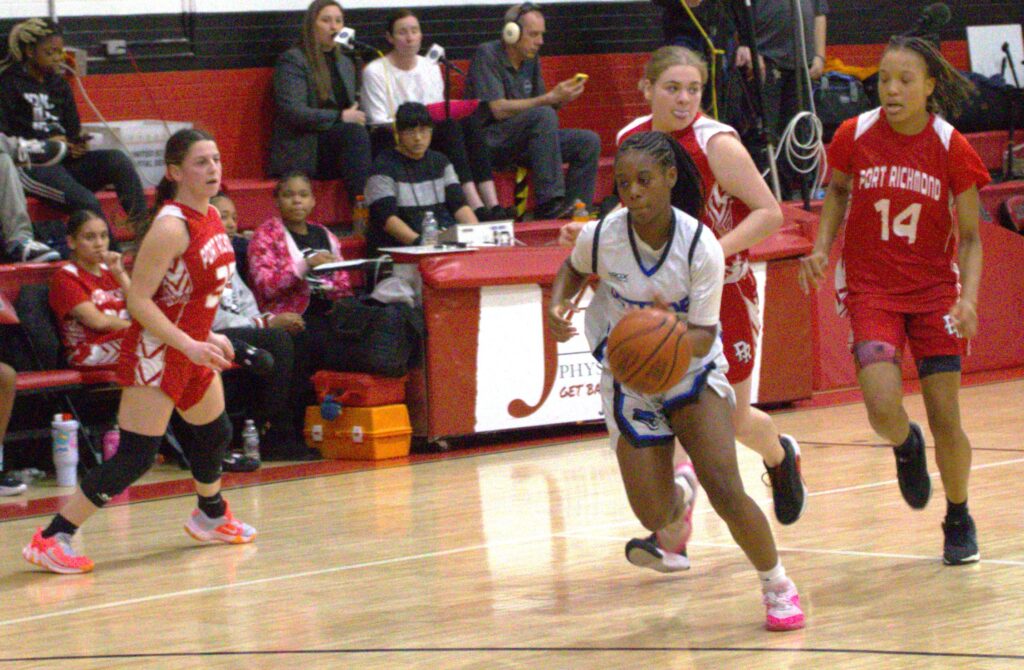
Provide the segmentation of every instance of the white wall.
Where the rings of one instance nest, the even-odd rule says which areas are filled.
[[[146,0],[142,2],[138,0],[54,0],[57,17],[157,14],[177,14],[185,11],[208,12],[241,12],[305,10],[310,0]],[[475,0],[471,2],[446,0],[341,0],[345,9],[360,8],[386,9],[403,6],[511,5],[514,0]],[[45,0],[0,0],[0,19],[21,18],[29,16],[44,16],[48,14],[49,3]],[[545,4],[571,1],[567,0],[546,0]]]

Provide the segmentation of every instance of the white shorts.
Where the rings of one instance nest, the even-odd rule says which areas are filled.
[[[619,436],[623,435],[630,444],[638,448],[666,445],[671,445],[675,437],[668,420],[669,413],[696,400],[705,387],[710,388],[721,397],[726,398],[735,408],[735,394],[726,377],[728,364],[721,353],[715,360],[698,369],[690,371],[680,382],[664,393],[652,395],[642,394],[619,384],[607,370],[602,374],[601,385],[603,411],[612,449],[616,450]]]

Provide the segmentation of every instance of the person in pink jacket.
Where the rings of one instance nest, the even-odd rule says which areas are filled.
[[[294,173],[282,178],[275,187],[274,196],[280,216],[271,218],[258,227],[250,243],[248,254],[251,287],[261,311],[273,314],[293,313],[301,315],[306,329],[294,334],[296,364],[293,383],[307,385],[303,397],[312,394],[312,387],[308,385],[309,376],[317,369],[344,369],[345,350],[331,330],[329,314],[335,300],[352,295],[348,273],[343,270],[330,271],[329,264],[342,260],[338,239],[325,226],[307,221],[316,203],[309,180],[304,174]],[[317,359],[314,367],[312,352]]]

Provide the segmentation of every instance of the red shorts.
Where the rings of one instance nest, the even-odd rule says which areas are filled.
[[[216,375],[210,367],[196,365],[181,352],[140,332],[137,337],[125,336],[117,369],[118,382],[123,386],[141,386],[158,388],[173,400],[176,408],[185,411],[196,405],[205,395]]]
[[[963,356],[966,351],[966,342],[948,322],[948,309],[917,313],[898,312],[866,305],[859,301],[849,300],[848,305],[854,346],[863,342],[879,341],[892,345],[899,356],[908,341],[915,361],[919,362],[925,358],[941,356]]]
[[[752,271],[747,273],[737,282],[724,284],[720,312],[724,352],[729,365],[727,377],[730,384],[736,384],[749,378],[752,373],[757,350],[757,340],[760,329],[759,302],[756,280]]]

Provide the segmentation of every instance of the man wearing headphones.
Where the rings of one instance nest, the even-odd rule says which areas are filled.
[[[556,110],[583,94],[585,76],[578,76],[561,82],[550,91],[546,90],[537,54],[544,42],[545,20],[538,5],[527,2],[510,7],[506,14],[501,39],[483,43],[476,49],[466,82],[466,98],[479,98],[490,109],[484,137],[496,164],[503,160],[528,166],[532,171],[536,202],[535,219],[570,218],[575,200],[582,200],[589,210],[593,202],[601,140],[595,132],[579,129],[560,129]],[[562,174],[562,162],[570,164],[567,175]]]

